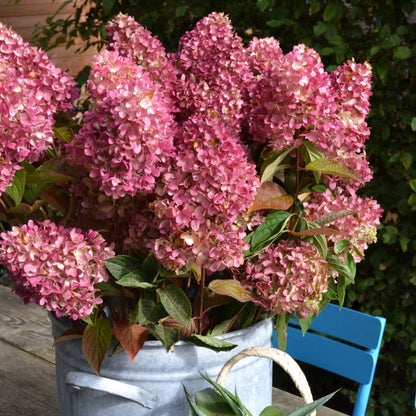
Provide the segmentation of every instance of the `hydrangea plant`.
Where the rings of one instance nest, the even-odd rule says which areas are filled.
[[[132,18],[121,13],[108,24],[106,48],[93,59],[87,87],[87,108],[80,106],[74,80],[50,61],[44,52],[24,42],[14,31],[0,24],[0,219],[1,223],[0,262],[8,271],[16,292],[26,302],[37,302],[58,317],[65,315],[84,324],[79,327],[89,361],[97,372],[114,336],[132,361],[148,337],[159,339],[168,350],[179,338],[210,346],[210,336],[246,326],[266,317],[274,317],[282,341],[289,317],[295,315],[305,329],[313,318],[331,299],[343,303],[346,287],[354,281],[355,264],[361,260],[368,245],[375,241],[381,210],[376,200],[359,196],[359,189],[373,177],[364,149],[370,132],[366,122],[371,92],[371,68],[368,63],[346,62],[330,73],[326,72],[317,51],[301,44],[284,54],[275,38],[254,39],[246,46],[223,13],[211,13],[181,38],[176,53],[167,53],[159,40]]]

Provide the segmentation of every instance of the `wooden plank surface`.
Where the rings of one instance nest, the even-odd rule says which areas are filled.
[[[13,4],[15,3],[8,0],[0,0],[0,18],[7,17],[15,16],[17,11],[20,15],[29,16],[38,16],[43,9],[44,14],[47,10],[48,16],[56,12],[65,2],[65,0],[20,0],[18,4]],[[64,8],[67,13],[72,12],[73,7],[72,4]]]
[[[24,305],[23,301],[8,288],[0,285],[0,415],[15,416],[58,416],[57,391],[55,380],[55,358],[52,346],[53,341],[49,320],[44,309],[37,305],[32,304]],[[273,404],[283,411],[288,412],[304,404],[301,397],[273,388]],[[326,408],[321,408],[317,412],[318,416],[346,416],[345,414]]]
[[[24,305],[23,301],[6,287],[0,285],[0,414],[10,416],[58,416],[57,391],[55,377],[55,358],[52,346],[53,340],[51,333],[51,327],[45,311],[37,305],[32,304]]]
[[[272,394],[272,399],[273,405],[277,407],[281,411],[285,413],[295,410],[295,409],[304,405],[303,399],[299,396],[290,393],[285,391],[274,388]],[[342,413],[327,407],[322,407],[317,410],[317,416],[348,416],[344,413]]]
[[[66,0],[22,0],[17,4],[9,3],[9,0],[0,0],[0,21],[4,24],[14,29],[25,41],[30,42],[33,33],[37,24],[44,24],[46,19],[54,14]],[[68,73],[75,77],[85,66],[90,65],[93,56],[97,53],[97,49],[93,48],[81,53],[76,52],[78,48],[86,43],[81,38],[77,38],[73,46],[66,49],[65,45],[61,45],[47,52],[49,57],[59,68],[68,69]],[[75,12],[74,4],[69,4],[63,9],[58,14],[59,19],[65,19]]]
[[[6,287],[0,285],[0,340],[22,350],[53,364],[55,361],[54,351],[52,347],[53,342],[50,322],[45,311],[37,305],[33,304],[24,305],[23,301]]]
[[[55,377],[55,366],[49,362],[32,354],[19,349],[12,345],[0,340],[0,414],[6,416],[58,416],[57,391]]]

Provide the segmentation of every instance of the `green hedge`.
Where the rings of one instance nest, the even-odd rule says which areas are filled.
[[[106,21],[119,12],[130,14],[157,35],[169,50],[174,50],[179,37],[198,20],[212,11],[223,11],[229,15],[238,33],[247,41],[254,37],[273,36],[280,40],[283,50],[287,52],[297,43],[303,43],[316,49],[321,55],[328,70],[353,57],[358,61],[368,60],[373,65],[374,77],[371,115],[368,120],[372,130],[372,137],[368,144],[367,150],[374,172],[374,180],[366,189],[367,194],[375,196],[385,210],[378,243],[369,249],[366,260],[359,265],[356,286],[350,290],[346,304],[362,311],[386,317],[388,321],[373,390],[373,395],[367,415],[411,415],[416,387],[416,315],[415,311],[416,277],[415,235],[416,231],[416,132],[416,69],[415,48],[416,26],[410,18],[416,4],[411,0],[341,0],[299,1],[251,0],[246,1],[156,0],[99,0],[83,2],[92,6],[84,24],[79,21],[80,7],[75,18],[54,22],[49,18],[49,25],[38,32],[37,42],[45,48],[52,46],[49,41],[55,34],[58,44],[79,34],[86,39],[103,32]]]

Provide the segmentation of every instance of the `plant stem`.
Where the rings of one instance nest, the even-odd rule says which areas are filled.
[[[300,190],[300,160],[301,158],[300,147],[297,147],[296,152],[296,180],[295,197],[297,198],[298,195]]]
[[[203,325],[204,302],[205,284],[205,280],[206,274],[204,269],[201,269],[200,293],[199,306],[199,329],[198,333],[202,335]]]
[[[248,304],[249,303],[244,303],[243,305],[238,312],[232,319],[228,327],[226,332],[230,332],[233,328],[236,322],[237,321]]]
[[[257,311],[253,320],[253,324],[254,324],[258,321],[262,311],[262,308],[259,307],[258,309],[257,307]]]

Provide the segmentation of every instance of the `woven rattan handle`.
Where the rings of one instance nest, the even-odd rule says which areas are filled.
[[[220,385],[224,386],[228,375],[231,369],[237,362],[243,358],[251,356],[262,357],[270,359],[277,363],[291,378],[300,392],[305,404],[313,402],[312,394],[306,378],[303,372],[295,360],[288,354],[275,348],[269,347],[252,347],[243,350],[226,362],[219,374],[216,381]],[[316,411],[313,411],[310,416],[316,416]]]

